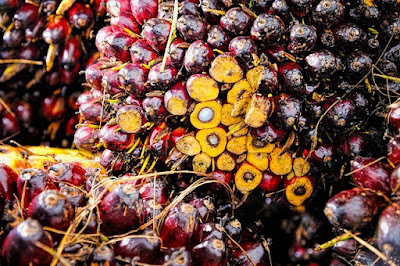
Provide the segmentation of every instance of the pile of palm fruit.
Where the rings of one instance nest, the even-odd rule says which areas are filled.
[[[107,0],[108,25],[93,19],[93,25],[99,25],[92,50],[98,52],[85,66],[83,87],[75,88],[84,91],[73,99],[77,117],[70,123],[71,133],[75,125],[74,145],[78,150],[23,146],[14,141],[17,148],[5,145],[0,148],[0,175],[2,191],[3,261],[11,265],[42,264],[59,265],[387,265],[400,265],[400,208],[398,204],[400,181],[400,106],[398,102],[400,87],[398,69],[400,61],[400,2],[392,0],[182,0],[169,1],[147,0]],[[61,46],[43,31],[43,40],[50,45],[41,71],[47,77],[62,59],[56,59],[54,51]],[[59,10],[68,13],[71,3],[61,2]],[[67,100],[61,92],[57,99]],[[88,31],[80,37],[89,38]],[[20,249],[28,250],[22,257]]]

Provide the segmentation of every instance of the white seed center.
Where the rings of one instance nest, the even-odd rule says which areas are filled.
[[[201,109],[198,115],[198,119],[202,122],[207,122],[211,121],[214,115],[214,113],[213,109],[209,107],[204,107],[206,108]]]

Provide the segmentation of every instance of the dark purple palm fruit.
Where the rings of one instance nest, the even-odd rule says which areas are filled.
[[[60,190],[60,191],[71,204],[74,209],[78,207],[82,207],[84,206],[86,202],[85,193],[81,190],[73,186],[67,184],[61,183],[59,184]]]
[[[274,15],[278,16],[286,23],[290,23],[293,18],[292,14],[291,14],[289,5],[288,4],[285,0],[273,0],[271,7],[267,10],[266,10],[261,13],[267,13],[270,15]],[[263,0],[259,2],[271,2],[271,0]]]
[[[5,194],[5,199],[9,200],[13,200],[14,198],[13,194],[16,192],[16,183],[18,179],[18,175],[12,168],[7,165],[3,163],[0,163],[0,185],[2,188],[4,196]]]
[[[253,2],[253,8],[257,13],[265,13],[270,9],[272,4],[275,1],[273,0],[258,0]]]
[[[79,106],[79,113],[84,120],[93,124],[98,125],[98,124],[107,122],[110,118],[111,114],[110,109],[112,108],[107,103],[103,103],[102,99],[94,98],[93,98]]]
[[[363,46],[367,40],[367,37],[365,33],[358,25],[351,23],[344,23],[335,28],[333,32],[334,34],[336,43],[340,46],[341,49],[348,51],[354,51],[354,50]]]
[[[88,125],[81,125],[83,126],[79,126],[74,135],[74,143],[77,148],[81,150],[85,150],[89,151],[94,152],[98,151],[100,148],[99,144],[100,140],[98,135],[99,131],[99,129],[92,127]]]
[[[192,261],[192,259],[191,255],[185,248],[181,247],[183,248],[171,248],[166,251],[167,254],[164,256],[162,265],[181,266],[192,266],[196,264]]]
[[[347,58],[346,63],[346,73],[350,80],[357,82],[367,74],[371,69],[373,62],[369,54],[359,51],[355,51],[350,54]]]
[[[353,102],[349,99],[342,99],[337,102],[327,113],[327,122],[332,125],[339,128],[349,126],[352,121],[353,118],[356,110],[355,111],[355,106]],[[331,105],[335,103],[337,101],[333,98],[331,98],[331,99],[324,103],[323,107],[325,111],[326,110],[331,107]]]
[[[345,14],[345,8],[342,3],[338,0],[321,0],[316,6],[313,12],[313,16],[314,25],[319,28],[330,28],[335,26],[342,22],[344,18]]]
[[[48,22],[42,34],[42,37],[45,42],[49,44],[55,44],[60,43],[66,40],[70,30],[70,26],[67,19],[61,16],[59,17],[55,17],[49,21]]]
[[[191,15],[200,16],[200,13],[198,3],[200,1],[193,0],[195,1],[192,1],[188,0],[190,1],[185,1],[182,3],[180,3],[179,10],[178,9],[179,15]]]
[[[354,156],[366,154],[369,150],[368,144],[370,140],[366,133],[364,134],[356,131],[347,136],[343,136],[341,139],[340,144],[337,148],[337,152],[342,155],[348,157],[354,157]]]
[[[185,42],[184,41],[184,40],[178,37],[172,41],[167,58],[167,63],[173,66],[174,68],[179,69],[182,67],[186,51],[190,44]]]
[[[21,4],[20,4],[13,17],[14,23],[14,27],[17,29],[25,29],[35,23],[39,15],[39,10],[38,6],[31,4],[27,3],[23,3]]]
[[[279,89],[279,85],[278,74],[277,70],[273,65],[270,65],[266,66],[262,66],[262,72],[260,75],[259,84],[259,91],[263,92],[264,93],[275,93]]]
[[[354,258],[354,257],[359,249],[359,245],[357,241],[354,239],[348,239],[346,240],[337,242],[332,248],[332,250],[334,253],[342,255],[347,258]]]
[[[105,70],[102,77],[102,82],[101,82],[103,90],[108,93],[112,95],[114,95],[120,93],[124,91],[120,86],[119,81],[119,77],[118,75],[119,69],[114,68],[110,68],[110,69]]]
[[[150,121],[154,122],[158,122],[164,120],[168,113],[168,112],[165,107],[163,97],[147,97],[142,101],[142,106],[145,112],[146,118]]]
[[[365,157],[357,157],[351,161],[351,171],[353,172],[352,176],[354,181],[356,185],[363,188],[367,188],[385,193],[391,193],[390,182],[390,176],[392,169],[389,165],[384,163],[380,161],[374,162],[377,159]]]
[[[30,24],[28,28],[25,29],[25,40],[28,42],[35,42],[41,38],[44,27],[46,23],[46,18],[44,15],[40,15],[34,24]]]
[[[120,256],[124,258],[129,258],[134,259],[132,258],[138,257],[138,262],[143,263],[153,263],[160,253],[161,242],[155,231],[149,230],[144,231],[144,232],[133,238],[125,238],[117,243],[114,247],[114,252],[116,256]]]
[[[329,51],[325,50],[318,50],[320,51],[315,51],[311,53],[305,57],[305,65],[307,70],[318,78],[326,78],[331,76],[340,69],[340,60],[334,54]]]
[[[388,160],[392,163],[390,164],[399,165],[400,163],[400,135],[396,135],[396,136],[389,140],[388,144],[387,145],[387,152]]]
[[[62,182],[71,184],[78,187],[86,183],[86,170],[77,164],[79,163],[69,162],[61,162],[63,163],[58,163],[53,165],[48,169],[48,173],[51,178],[57,182]]]
[[[138,23],[141,25],[145,24],[146,21],[157,16],[158,6],[158,0],[130,0],[130,4],[132,13]]]
[[[400,107],[393,107],[395,108],[391,108],[390,113],[389,111],[388,117],[387,119],[389,124],[389,128],[397,133],[399,130],[400,132]]]
[[[229,43],[231,39],[228,32],[226,30],[225,31],[221,25],[212,25],[208,30],[207,39],[207,43],[211,45],[213,48],[218,49],[223,51],[227,50]]]
[[[107,149],[118,151],[121,151],[125,149],[128,149],[133,142],[135,138],[134,134],[123,132],[121,129],[119,125],[105,125],[107,126],[103,126],[99,133],[100,141],[104,146]]]
[[[89,27],[90,27],[94,20],[94,16],[92,11],[89,5],[87,5],[80,3],[75,3],[68,9],[67,14],[69,22],[73,27],[79,30],[85,30]]]
[[[169,213],[165,219],[163,224],[160,230],[160,236],[163,242],[163,246],[170,247],[180,247],[188,245],[192,241],[192,236],[196,235],[199,228],[200,221],[199,220],[199,213],[197,209],[190,204],[182,203],[174,207]]]
[[[397,198],[400,194],[400,167],[398,164],[391,173],[390,178],[390,187],[393,195],[394,194]]]
[[[223,10],[223,4],[218,0],[202,0],[199,5],[206,21],[211,25],[219,24],[221,15],[221,13],[217,11],[219,11]]]
[[[216,215],[216,211],[215,206],[211,197],[207,197],[203,198],[199,198],[191,200],[190,203],[193,206],[199,211],[199,219],[200,217],[202,223],[206,223],[215,221],[214,220]]]
[[[98,34],[96,37],[96,46],[99,51],[107,58],[114,58],[126,62],[130,61],[131,57],[130,56],[129,47],[136,42],[138,38],[129,34],[123,30],[118,27],[114,27],[114,31],[105,36],[103,40],[99,39],[100,45],[97,46],[98,38]]]
[[[104,265],[111,266],[115,266],[115,260],[114,253],[112,249],[106,246],[100,246],[93,250],[93,251],[91,255],[91,264],[98,265]]]
[[[282,125],[287,128],[297,127],[301,127],[305,125],[304,118],[302,115],[303,111],[302,102],[298,99],[294,97],[285,94],[281,94],[278,98],[276,106],[276,112],[281,121]]]
[[[174,9],[174,4],[172,1],[168,1],[159,4],[158,9],[157,18],[164,19],[169,20],[167,21],[172,21],[173,17]]]
[[[147,40],[149,44],[153,49],[159,53],[161,53],[165,50],[171,28],[171,23],[166,20],[157,18],[154,18],[147,20],[145,24],[143,25],[142,32],[143,37]]]
[[[197,236],[197,242],[202,242],[208,239],[212,239],[216,238],[224,241],[225,239],[226,234],[224,233],[224,229],[220,224],[214,223],[202,223],[200,227],[199,232]]]
[[[104,168],[108,170],[113,174],[115,175],[126,172],[131,168],[130,161],[130,155],[129,155],[124,152],[113,151],[108,149],[105,149],[102,153],[100,157],[100,163]]]
[[[117,123],[122,131],[126,133],[138,133],[142,130],[144,125],[147,121],[143,108],[139,105],[133,104],[129,104],[123,106],[119,108],[116,115]]]
[[[158,56],[154,49],[148,44],[147,40],[143,39],[141,39],[133,43],[129,49],[131,57],[131,60],[133,64],[148,64],[152,61],[156,59]]]
[[[186,52],[184,60],[184,64],[187,71],[191,74],[199,74],[203,72],[207,72],[211,64],[212,59],[214,56],[214,52],[208,44],[203,41],[199,40],[192,43]]]
[[[224,228],[227,234],[232,238],[237,241],[238,241],[241,239],[243,227],[239,220],[235,219],[233,217],[225,224]]]
[[[100,214],[102,223],[101,225],[102,231],[106,235],[119,234],[124,233],[137,228],[141,225],[144,219],[143,207],[143,203],[138,190],[136,189],[134,184],[127,183],[119,185],[105,196],[99,205]]]
[[[111,16],[112,17],[117,17],[121,15],[123,13],[131,13],[131,8],[130,3],[129,1],[113,0],[108,0],[106,4],[106,9],[107,15]]]
[[[207,265],[214,266],[221,265],[225,265],[227,260],[227,252],[226,247],[224,241],[217,238],[209,238],[193,247],[191,251],[193,258],[196,262],[197,265],[205,266]]]
[[[102,90],[102,86],[101,84],[104,71],[103,66],[104,68],[104,63],[100,61],[99,61],[87,67],[85,71],[85,79],[86,81],[93,89],[101,91]]]
[[[34,198],[29,206],[27,216],[37,220],[44,226],[49,226],[56,229],[61,230],[65,230],[69,227],[71,223],[74,218],[74,210],[71,204],[62,193],[57,190],[44,190]]]
[[[2,42],[3,46],[12,48],[20,46],[24,39],[24,30],[22,29],[10,28],[5,31],[2,37]]]
[[[387,256],[390,257],[392,256],[398,260],[399,260],[398,254],[400,253],[400,206],[396,203],[392,203],[385,208],[381,214],[376,228],[375,237],[375,242],[380,250]]]
[[[305,89],[305,84],[304,79],[303,72],[300,66],[297,64],[293,62],[288,62],[283,64],[279,65],[278,70],[279,77],[282,83],[282,86],[285,91],[289,93],[293,93],[295,94],[300,93],[304,93]]]
[[[193,15],[181,15],[177,21],[177,26],[176,24],[177,29],[180,33],[185,41],[190,42],[190,43],[199,40],[204,40],[205,37],[207,32],[207,25],[204,21],[197,17]]]
[[[148,79],[147,81],[150,86],[161,90],[166,90],[174,84],[177,78],[178,70],[171,65],[167,64],[164,67],[163,71],[161,71],[162,63],[158,63],[151,68],[148,74]]]
[[[250,33],[251,37],[257,41],[263,42],[266,46],[272,46],[276,44],[280,39],[283,35],[285,30],[285,25],[281,19],[277,16],[270,15],[263,13],[258,16],[254,22]]]
[[[133,33],[138,34],[139,34],[141,29],[139,25],[134,18],[130,12],[123,12],[116,16],[112,16],[110,20],[110,25],[119,27],[125,30],[127,30]]]
[[[120,86],[124,91],[130,94],[137,96],[143,96],[148,90],[146,84],[149,73],[149,69],[138,63],[128,63],[119,70],[117,74]]]
[[[154,182],[153,179],[149,179],[147,183],[140,187],[139,192],[142,199],[147,201],[149,200],[153,200],[157,201],[161,205],[165,206],[169,198],[169,193],[167,185],[164,181],[160,179],[156,179]]]
[[[246,242],[241,242],[240,244],[243,249],[237,249],[233,254],[231,258],[231,262],[235,265],[240,265],[249,266],[254,265],[258,266],[267,265],[269,264],[268,259],[268,253],[262,241],[250,241]],[[250,257],[251,261],[249,259]]]
[[[188,111],[192,100],[189,95],[186,89],[186,85],[184,82],[180,82],[176,84],[164,94],[164,103],[166,108],[170,114],[175,115],[185,115]]]
[[[282,129],[277,127],[277,126],[270,122],[266,122],[262,127],[256,128],[252,128],[250,132],[251,132],[252,137],[260,141],[265,141],[271,143],[276,143],[281,141],[285,138],[286,131]]]
[[[290,33],[289,42],[287,46],[287,48],[290,53],[297,54],[311,51],[315,46],[317,42],[317,31],[314,26],[306,25],[301,23],[297,23],[291,28]]]
[[[311,11],[314,0],[287,0],[288,3],[290,7],[290,10],[294,16],[302,18],[303,17],[304,17]]]
[[[29,168],[25,169],[19,174],[17,182],[17,189],[19,198],[24,207],[27,208],[34,197],[40,193],[45,190],[53,189],[57,189],[57,188],[53,181],[50,177],[44,170],[35,168]]]
[[[81,45],[79,41],[76,37],[71,38],[65,42],[64,46],[60,53],[60,59],[59,63],[61,67],[65,70],[71,71],[72,70],[79,64],[81,57],[81,52],[80,45]]]
[[[252,25],[252,19],[242,8],[236,7],[230,9],[221,17],[220,21],[220,25],[226,30],[234,34],[235,35],[244,35],[248,34]]]
[[[29,218],[22,222],[8,234],[2,245],[2,253],[7,264],[19,266],[26,265],[42,265],[49,264],[53,258],[51,254],[41,248],[38,244],[51,248],[53,247],[53,242],[50,234],[43,230],[42,225],[36,220]]]
[[[385,12],[385,11],[390,12],[395,11],[399,11],[400,5],[400,3],[396,0],[381,0],[377,2],[379,3],[378,4],[381,8],[381,10]]]
[[[238,36],[231,40],[229,44],[229,52],[236,56],[241,62],[242,63],[249,67],[254,66],[253,62],[257,57],[258,52],[257,47],[255,43],[250,36]]]
[[[400,20],[397,13],[393,14],[391,14],[383,17],[380,25],[383,36],[386,40],[393,39],[393,41],[399,41],[400,39],[400,33],[399,29],[400,25]]]
[[[324,208],[324,212],[330,223],[335,226],[356,231],[368,228],[374,216],[378,214],[382,207],[386,205],[386,203],[382,197],[373,192],[357,187],[349,190],[345,190],[331,197]]]

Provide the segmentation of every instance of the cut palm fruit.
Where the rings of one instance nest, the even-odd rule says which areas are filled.
[[[146,121],[142,107],[134,105],[126,105],[119,109],[117,113],[117,123],[121,129],[123,131],[127,133],[135,133],[139,132],[142,128],[143,125]]]
[[[208,168],[210,167],[212,162],[212,158],[208,155],[202,152],[194,156],[192,162],[193,171],[202,173],[206,173]]]
[[[18,174],[23,170],[32,167],[29,162],[20,158],[10,155],[4,154],[0,154],[0,163],[6,164],[7,165],[11,168]]]
[[[249,128],[247,126],[243,127],[243,128],[232,133],[231,135],[234,137],[246,136],[248,134]],[[235,126],[233,125],[229,127],[229,130],[231,130],[231,127]]]
[[[274,109],[274,106],[273,101],[266,97],[260,94],[253,94],[253,95],[248,108],[247,107],[246,115],[244,120],[247,125],[254,128],[258,128],[262,126],[272,114]]]
[[[227,102],[231,104],[234,104],[245,91],[252,93],[253,91],[253,90],[250,85],[245,78],[232,85],[234,86],[228,91],[227,96]]]
[[[238,190],[243,194],[245,194],[255,189],[260,183],[262,179],[262,172],[254,166],[246,162],[243,162],[238,169],[235,175],[235,184]]]
[[[22,158],[22,155],[20,151],[16,148],[12,146],[8,145],[0,145],[0,154],[5,154],[17,157],[18,158]]]
[[[63,148],[59,148],[44,146],[24,146],[24,148],[33,154],[38,155],[50,155],[55,156],[56,160],[58,155],[67,154],[74,156],[78,158],[87,159],[92,159],[94,155],[93,156],[93,152],[80,150]]]
[[[240,155],[246,152],[247,150],[247,136],[241,136],[241,137],[234,138],[236,137],[230,139],[227,143],[226,150],[236,155]]]
[[[57,163],[57,160],[53,157],[50,155],[30,155],[27,159],[27,160],[31,166],[31,167],[41,169],[46,169],[53,164]]]
[[[313,191],[313,183],[310,178],[311,177],[306,176],[302,177],[297,177],[297,176],[293,178],[292,178],[285,187],[285,194],[287,201],[291,204],[295,206],[299,206],[303,204],[305,200],[307,200],[311,195]]]
[[[217,82],[212,78],[208,75],[200,74],[196,74],[191,76],[188,80],[186,85],[187,91],[190,97],[195,100],[200,102],[212,100],[218,99],[217,98],[219,94],[219,87]]]
[[[190,121],[193,126],[198,129],[207,129],[216,127],[220,124],[221,118],[222,108],[221,104],[217,101],[208,101],[204,102],[197,103],[193,111],[190,116]]]
[[[219,170],[224,171],[233,171],[236,166],[235,158],[229,153],[228,152],[224,152],[217,158],[216,162],[216,166]]]
[[[223,53],[225,54],[218,55],[214,60],[211,65],[210,71],[210,76],[218,82],[225,83],[234,83],[238,81],[242,78],[244,74],[242,69],[239,63],[236,59],[234,55],[227,53]]]
[[[270,156],[270,160],[269,167],[271,171],[272,172],[276,175],[285,175],[291,172],[292,170],[292,161],[291,154],[287,152],[282,153],[281,155],[282,149],[282,148],[277,147],[271,152]]]
[[[269,154],[264,152],[258,152],[256,153],[247,153],[247,162],[248,162],[258,168],[259,170],[264,171],[268,169],[269,163]]]
[[[251,93],[247,91],[244,91],[238,98],[234,104],[233,102],[233,107],[231,112],[231,116],[236,117],[246,113],[247,108],[251,100]]]
[[[231,104],[225,104],[222,106],[221,123],[222,125],[228,126],[239,123],[242,119],[241,117],[235,117],[231,116],[232,108],[233,110],[233,105]]]
[[[296,157],[293,162],[293,167],[294,175],[300,177],[305,175],[309,172],[310,168],[310,163],[305,159],[301,157]]]
[[[261,65],[258,66],[253,68],[249,70],[246,74],[246,79],[253,91],[256,91],[258,88],[263,78],[265,67]]]
[[[220,127],[215,128],[199,130],[196,135],[196,140],[200,143],[201,149],[202,151],[212,157],[216,157],[222,153],[225,149],[227,142],[226,133],[224,129]]]
[[[275,147],[275,143],[270,143],[266,141],[262,141],[255,138],[254,139],[250,132],[247,135],[247,151],[250,153],[268,153],[272,152]]]
[[[193,156],[201,152],[201,148],[200,144],[193,135],[194,134],[189,134],[187,135],[186,135],[177,141],[176,146],[177,150],[184,154],[189,156]]]

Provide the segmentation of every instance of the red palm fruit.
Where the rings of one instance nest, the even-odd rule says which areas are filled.
[[[144,200],[144,206],[145,218],[145,222],[147,222],[151,221],[156,217],[164,210],[164,206],[159,203],[155,200]]]
[[[184,58],[186,51],[189,46],[189,44],[185,42],[184,41],[184,40],[178,37],[174,39],[174,40],[171,44],[167,58],[167,63],[170,64],[177,69],[179,69],[182,67]]]
[[[51,166],[48,170],[50,177],[54,180],[58,182],[62,182],[71,184],[76,186],[80,186],[83,185],[86,181],[86,173],[85,169],[84,169],[76,163],[72,162],[65,162],[61,163],[58,163]]]
[[[324,212],[330,223],[335,226],[352,230],[361,230],[367,228],[374,217],[386,203],[379,195],[370,191],[357,187],[349,190],[345,190],[331,197],[324,208]]]
[[[351,163],[351,171],[353,172],[352,176],[354,181],[356,185],[363,188],[367,188],[371,189],[385,193],[391,193],[390,184],[390,176],[392,169],[390,166],[380,161],[376,162],[374,158],[362,157],[356,157]]]
[[[194,15],[181,15],[177,21],[177,29],[180,33],[184,40],[188,42],[193,42],[199,40],[204,40],[205,37],[207,32],[207,25],[203,20],[199,18]]]
[[[211,62],[214,56],[214,52],[208,44],[203,41],[199,40],[192,43],[186,52],[184,60],[185,69],[192,74],[199,74],[203,72],[207,72],[210,66],[211,66]]]
[[[123,90],[130,94],[134,94],[136,96],[141,96],[145,94],[148,90],[146,83],[149,74],[149,70],[145,67],[140,64],[136,63],[128,63],[119,70],[117,74],[120,86]]]
[[[99,136],[99,129],[95,128],[85,125],[79,127],[76,131],[74,135],[74,143],[77,148],[81,150],[85,150],[89,151],[94,152],[98,151],[100,149],[99,145],[98,145],[100,141]]]
[[[230,42],[231,39],[228,32],[220,25],[213,25],[208,29],[207,42],[207,43],[211,45],[213,48],[218,49],[224,51],[226,51]]]
[[[124,30],[120,28],[115,26],[106,26],[98,30],[98,31],[96,35],[95,44],[98,49],[98,51],[102,52],[104,50],[106,50],[103,47],[105,45],[106,38],[114,32],[117,31],[122,31]],[[102,50],[99,49],[100,46],[101,48],[102,46]],[[103,55],[104,57],[104,54]]]
[[[103,123],[109,120],[110,116],[110,106],[106,104],[103,104],[102,100],[97,98],[93,98],[79,106],[79,113],[84,120],[93,124],[98,124]]]
[[[63,69],[68,70],[73,70],[76,65],[80,63],[79,62],[81,58],[81,45],[76,37],[72,37],[67,41],[66,42],[62,50],[61,51],[60,64]]]
[[[119,0],[108,0],[106,4],[107,12],[108,15],[112,17],[117,17],[124,13],[131,13],[131,6],[129,1]]]
[[[17,181],[17,189],[19,198],[24,207],[27,208],[34,197],[43,191],[48,190],[57,189],[57,188],[53,181],[50,177],[44,170],[40,169],[33,168],[29,168],[23,170],[19,175]]]
[[[69,226],[74,217],[74,210],[71,203],[57,190],[44,190],[34,198],[29,206],[27,216],[37,220],[44,226],[49,226],[56,229],[61,230],[66,230]]]
[[[124,233],[137,228],[141,225],[144,219],[144,214],[143,203],[138,190],[134,187],[136,186],[128,183],[119,185],[104,197],[99,206],[101,219],[102,225],[101,223],[102,232],[107,235]]]
[[[262,41],[271,45],[275,44],[279,41],[282,36],[284,32],[285,26],[283,22],[280,17],[266,14],[262,12],[257,18],[252,25],[250,34],[252,38],[258,41]]]
[[[66,40],[70,30],[70,26],[67,19],[63,17],[55,17],[49,21],[48,22],[42,34],[42,37],[45,42],[49,44],[57,44],[62,42]]]
[[[88,84],[90,84],[93,89],[102,91],[102,77],[105,70],[101,68],[104,66],[104,63],[100,61],[98,62],[88,66],[85,71],[85,79]]]
[[[335,155],[333,145],[331,144],[319,144],[311,153],[311,154],[309,158],[317,162],[329,163]]]
[[[123,92],[123,88],[121,88],[119,82],[119,78],[118,74],[119,70],[117,69],[112,69],[114,68],[106,70],[105,70],[102,76],[102,82],[101,80],[102,87],[106,92],[113,95]]]
[[[164,206],[167,202],[169,198],[169,193],[167,185],[163,180],[159,179],[154,180],[150,179],[149,179],[147,183],[142,186],[139,190],[140,195],[143,200],[154,200],[160,204]]]
[[[46,19],[44,15],[40,15],[39,17],[34,24],[30,24],[25,30],[25,40],[28,42],[36,42],[40,37],[41,39],[42,33],[43,31],[46,23]]]
[[[92,5],[93,11],[95,18],[104,17],[105,17],[106,13],[106,3],[109,1],[105,0],[94,0]]]
[[[163,242],[163,246],[170,247],[180,247],[188,245],[191,241],[192,237],[196,235],[199,228],[199,213],[197,209],[189,204],[183,203],[175,206],[168,214],[160,230],[160,236]]]
[[[199,212],[199,219],[200,217],[202,223],[213,222],[215,219],[216,214],[216,210],[213,201],[214,200],[210,197],[206,197],[204,198],[199,198],[191,200],[189,204],[190,204],[196,208]]]
[[[212,173],[212,177],[217,180],[221,181],[221,182],[226,184],[229,185],[231,178],[231,172],[224,172],[220,170],[214,170]],[[211,186],[212,189],[216,191],[222,191],[226,190],[224,188],[221,184],[216,183],[212,183]]]
[[[385,208],[381,214],[376,228],[375,237],[375,242],[380,250],[387,256],[392,256],[390,255],[397,256],[394,254],[399,254],[400,250],[400,206],[396,203],[392,203]]]
[[[390,186],[392,194],[396,195],[396,196],[400,194],[400,167],[399,165],[391,172],[390,179]]]
[[[343,155],[348,157],[352,157],[363,154],[364,153],[368,151],[368,140],[369,140],[367,135],[358,132],[354,132],[348,136],[343,137],[341,142],[337,149],[337,152]]]
[[[79,122],[79,115],[75,115],[75,116],[70,117],[66,123],[65,124],[65,134],[67,137],[71,137],[75,135],[76,130],[76,126]]]
[[[0,184],[2,188],[5,199],[9,200],[13,200],[14,198],[13,194],[16,192],[15,186],[18,179],[18,175],[12,168],[7,165],[3,163],[0,163]]]
[[[92,254],[91,255],[91,264],[98,265],[104,265],[111,266],[115,266],[115,262],[114,253],[112,249],[106,246],[100,246],[93,250]]]
[[[261,182],[259,186],[263,191],[268,192],[273,192],[279,189],[282,179],[280,176],[274,174],[267,170],[263,172],[263,176]]]
[[[70,85],[74,82],[75,82],[77,77],[79,73],[80,68],[80,64],[78,63],[77,63],[72,70],[66,70],[60,67],[59,72],[60,70],[61,78],[61,83],[66,85]]]
[[[221,225],[214,223],[209,222],[211,223],[203,223],[201,224],[197,238],[197,243],[202,242],[209,239],[216,239],[225,240],[225,236],[224,229]]]
[[[349,239],[342,241],[338,242],[332,247],[332,251],[335,253],[337,253],[346,257],[354,257],[354,256],[357,252],[359,250],[359,246],[357,241],[353,239]]]
[[[165,65],[164,71],[161,71],[162,62],[158,64],[154,65],[150,70],[148,74],[148,84],[151,86],[161,90],[166,90],[174,84],[177,78],[178,70],[171,65],[167,64],[168,65]]]
[[[239,7],[235,7],[230,9],[221,17],[220,22],[221,26],[228,31],[234,34],[235,35],[245,35],[249,32],[253,22],[251,18],[242,8]]]
[[[169,249],[168,249],[166,253],[167,253],[164,257],[163,265],[180,266],[192,266],[196,264],[192,261],[192,259],[191,254],[184,248],[171,248]]]
[[[41,113],[47,120],[52,121],[53,121],[60,118],[65,114],[66,110],[65,102],[65,98],[59,95],[58,96],[54,95],[52,95],[47,97],[43,98],[41,105]]]
[[[169,90],[164,94],[164,103],[166,108],[170,114],[175,115],[185,115],[188,111],[190,105],[192,101],[190,97],[187,92],[185,83],[183,82],[179,82],[176,84]]]
[[[193,258],[196,262],[197,265],[207,266],[210,265],[210,266],[225,265],[227,260],[227,256],[225,243],[221,240],[217,238],[210,238],[193,247],[191,253],[192,251]]]
[[[400,129],[400,107],[396,107],[391,109],[388,115],[388,121],[390,129],[395,130],[393,131],[398,132]]]
[[[154,127],[151,131],[149,135],[149,145],[154,153],[158,155],[159,156],[166,155],[166,154],[168,150],[168,142],[170,135],[170,131],[169,127],[167,127],[165,122],[161,122],[160,124]]]
[[[144,125],[147,121],[144,111],[142,107],[137,105],[125,105],[118,109],[116,116],[117,122],[117,123],[120,129],[125,133],[138,133],[142,130]]]
[[[59,184],[60,189],[60,193],[71,203],[73,208],[82,207],[84,206],[86,202],[85,193],[79,189],[70,185],[62,183]]]
[[[152,61],[156,59],[158,56],[156,52],[154,50],[148,43],[146,39],[141,39],[133,43],[129,49],[131,57],[132,63],[141,64],[147,64]]]
[[[262,242],[260,241],[253,241],[249,242],[246,242],[240,243],[241,247],[245,250],[246,254],[240,249],[238,249],[233,253],[232,258],[232,262],[235,264],[239,264],[245,266],[250,266],[255,265],[257,266],[268,265],[268,254]],[[250,257],[252,261],[250,261],[248,257]]]
[[[139,34],[140,32],[140,27],[139,25],[133,17],[131,13],[126,12],[122,12],[124,13],[121,13],[117,16],[112,16],[110,20],[110,25],[120,27],[125,30],[128,30],[136,34]]]
[[[114,29],[119,29],[113,31],[102,40],[100,39],[100,43],[98,47],[97,45],[98,39],[97,41],[98,34],[96,37],[96,46],[103,55],[108,58],[115,58],[124,62],[130,61],[130,56],[129,47],[139,39],[131,35],[124,31],[118,27],[114,27]]]
[[[67,14],[68,20],[71,25],[72,26],[76,28],[76,29],[83,30],[87,29],[92,23],[94,19],[93,13],[90,7],[90,6],[80,3],[74,3],[70,9],[68,9]]]
[[[142,25],[147,21],[152,18],[156,17],[158,9],[158,0],[130,0],[130,4],[132,13],[136,20],[140,25]]]
[[[0,135],[3,137],[8,137],[20,131],[20,127],[18,123],[17,118],[10,113],[8,113],[2,117],[0,121]]]
[[[131,94],[127,96],[124,101],[126,102],[124,103],[130,105],[134,105],[141,106],[142,104],[142,102],[140,98],[138,98],[135,96]]]
[[[115,175],[118,174],[128,171],[130,168],[130,159],[126,154],[126,153],[114,151],[107,149],[105,149],[102,153],[100,159],[100,164],[106,169],[110,171]]]
[[[143,263],[152,263],[156,258],[160,254],[161,242],[156,232],[151,230],[147,230],[142,233],[134,238],[125,238],[117,243],[114,247],[114,251],[115,255],[127,258],[131,258],[138,257],[138,262]]]
[[[165,50],[171,28],[171,24],[169,21],[162,19],[156,18],[152,18],[148,20],[147,20],[145,24],[143,25],[142,32],[143,37],[147,40],[149,44],[153,49],[159,53],[161,53]],[[144,2],[146,1],[141,1]]]
[[[16,0],[2,0],[0,3],[0,9],[3,10],[10,10],[16,8],[18,5],[18,1]]]
[[[220,14],[217,13],[221,10],[223,10],[223,3],[220,2],[222,1],[216,0],[202,0],[204,1],[200,1],[199,5],[206,21],[211,25],[215,24],[219,24],[220,20]],[[215,11],[215,10],[219,10],[216,12]]]
[[[284,127],[289,128],[296,126],[302,127],[305,123],[304,119],[306,119],[302,116],[303,110],[302,101],[292,96],[281,94],[278,98],[276,106],[276,110],[277,114],[280,119],[281,123]]]
[[[7,29],[3,35],[3,45],[6,47],[10,47],[12,48],[20,46],[24,39],[24,31],[23,29],[19,29],[14,28],[10,29]]]
[[[51,254],[39,247],[36,243],[39,243],[48,247],[53,248],[53,242],[49,233],[43,230],[42,225],[36,220],[29,218],[22,222],[8,234],[3,243],[3,251],[2,253],[8,265],[14,265],[18,266],[27,265],[40,265],[49,264],[53,258]]]
[[[181,127],[174,129],[171,133],[169,137],[169,146],[171,147],[175,147],[179,139],[180,139],[186,135],[187,131],[185,128]]]
[[[163,97],[146,97],[142,102],[142,106],[145,111],[146,117],[147,119],[151,121],[156,122],[164,120],[166,116],[168,113],[166,109],[163,101]]]
[[[13,19],[14,17],[14,25],[16,29],[20,28],[25,29],[29,26],[36,22],[37,19],[39,14],[39,10],[38,6],[32,4],[26,3],[22,3],[18,8],[15,13]]]
[[[129,133],[126,133],[122,131],[119,125],[105,125],[107,126],[103,126],[99,133],[100,141],[104,146],[107,149],[118,151],[121,151],[128,148],[132,143],[135,138],[133,134]]]

